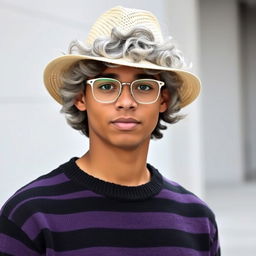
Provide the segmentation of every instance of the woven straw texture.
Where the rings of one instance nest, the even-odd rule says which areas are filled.
[[[153,14],[147,11],[134,9],[125,8],[121,6],[118,6],[108,11],[98,18],[94,25],[92,27],[88,35],[86,42],[91,46],[96,39],[101,36],[110,36],[111,32],[114,27],[118,28],[119,31],[126,33],[130,32],[134,27],[144,27],[150,30],[153,34],[155,38],[155,41],[159,43],[163,42],[163,38],[162,36],[159,22]]]

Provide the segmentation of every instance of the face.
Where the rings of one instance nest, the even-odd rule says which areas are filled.
[[[76,107],[82,111],[87,111],[89,128],[89,136],[91,141],[101,142],[106,143],[112,146],[124,148],[133,148],[149,142],[151,134],[156,126],[160,112],[164,112],[167,108],[168,104],[168,96],[166,91],[162,91],[157,101],[151,104],[141,104],[136,102],[131,95],[129,85],[123,85],[122,93],[116,101],[112,103],[101,103],[96,101],[93,96],[91,86],[87,85],[85,94],[76,100]],[[120,67],[108,68],[98,77],[111,77],[117,79],[121,82],[131,82],[139,78],[148,78],[148,75],[144,73],[142,69],[135,68],[131,67],[121,66]],[[159,80],[158,76],[150,77]]]

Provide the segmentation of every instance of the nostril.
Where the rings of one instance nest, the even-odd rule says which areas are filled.
[[[131,94],[130,91],[126,92],[123,91],[120,95],[116,102],[116,107],[120,109],[123,108],[135,108],[137,105],[137,103]]]
[[[119,109],[124,109],[122,108],[128,109],[135,108],[137,105],[137,103],[134,98],[132,94],[131,93],[130,83],[122,83],[122,88],[120,94],[115,103],[116,107]]]

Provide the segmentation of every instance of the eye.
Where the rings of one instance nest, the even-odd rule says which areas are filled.
[[[99,87],[99,89],[104,90],[113,90],[114,89],[114,85],[110,83],[105,83],[107,84],[101,84]]]
[[[137,87],[138,90],[143,91],[148,91],[152,89],[152,86],[147,84],[139,84]]]

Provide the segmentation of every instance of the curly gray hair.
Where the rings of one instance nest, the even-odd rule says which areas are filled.
[[[92,47],[87,47],[79,41],[71,41],[68,52],[70,54],[74,53],[95,56],[103,56],[111,59],[125,57],[132,59],[135,63],[142,60],[146,60],[159,65],[177,68],[183,67],[185,63],[181,52],[175,48],[171,39],[166,40],[163,44],[157,44],[154,40],[152,32],[142,28],[135,28],[125,35],[116,29],[113,29],[110,38],[100,38],[95,41]],[[71,127],[80,131],[88,137],[89,137],[88,119],[86,111],[79,111],[74,104],[76,97],[85,90],[85,81],[90,77],[94,77],[102,72],[108,67],[118,66],[113,64],[91,60],[82,60],[73,65],[68,71],[63,74],[62,79],[62,85],[60,89],[60,94],[63,103],[61,112],[65,114],[68,123]],[[143,70],[149,74],[159,74],[161,80],[165,82],[165,87],[170,94],[171,98],[168,109],[164,112],[159,114],[158,122],[154,130],[151,135],[151,138],[162,138],[164,134],[159,130],[164,130],[168,127],[161,123],[161,119],[167,123],[175,123],[184,117],[176,114],[180,109],[180,100],[178,90],[182,85],[183,81],[180,79],[179,75],[174,72],[153,70]]]

